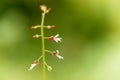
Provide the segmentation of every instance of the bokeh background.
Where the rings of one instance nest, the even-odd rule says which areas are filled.
[[[31,71],[27,71],[31,63],[41,55],[41,39],[32,39],[32,35],[40,32],[40,30],[31,30],[30,28],[31,26],[40,24],[41,20],[41,12],[39,8],[39,4],[45,4],[53,9],[46,17],[45,21],[45,25],[49,25],[53,24],[56,25],[56,28],[52,30],[45,30],[45,36],[56,35],[58,32],[62,38],[63,37],[62,43],[55,44],[55,42],[47,40],[46,43],[46,48],[52,50],[59,49],[61,54],[66,59],[62,60],[59,60],[49,54],[46,55],[47,63],[52,66],[53,70],[50,72],[47,71],[47,80],[120,80],[120,34],[120,0],[0,0],[0,80],[41,80],[41,63]]]

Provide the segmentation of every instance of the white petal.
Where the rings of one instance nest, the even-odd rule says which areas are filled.
[[[59,50],[57,50],[56,51],[59,55]]]
[[[62,38],[55,38],[55,41],[58,42],[60,41],[60,43]]]
[[[57,56],[59,59],[63,59],[65,58],[59,55]]]
[[[55,40],[56,42],[60,42],[56,39]]]
[[[27,70],[31,70],[37,65],[35,64],[31,64],[30,68]]]
[[[58,34],[54,36],[56,37],[54,38],[56,38],[60,35]]]

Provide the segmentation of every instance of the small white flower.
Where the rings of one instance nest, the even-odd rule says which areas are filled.
[[[31,65],[29,69],[28,68],[29,71],[33,69],[39,62],[36,60],[36,62],[35,60],[33,64],[31,64]]]
[[[63,38],[59,38],[59,34],[58,34],[54,36],[52,36],[48,39],[56,41],[57,42],[61,42],[61,39]]]
[[[59,54],[59,50],[57,50],[53,52],[53,55],[59,58],[59,59],[63,59],[65,58],[60,55]]]
[[[60,41],[60,43],[62,38],[59,38],[59,34],[58,34],[56,35],[55,36],[55,41],[58,42]]]

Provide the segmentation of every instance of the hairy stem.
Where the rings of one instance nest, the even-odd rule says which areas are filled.
[[[45,65],[45,48],[44,35],[44,23],[45,13],[42,13],[41,28],[41,34],[42,46],[42,65],[43,63],[42,72],[42,80],[46,80],[46,76]]]

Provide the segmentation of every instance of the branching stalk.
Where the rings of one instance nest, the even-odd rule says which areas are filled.
[[[45,79],[46,77],[45,64],[45,47],[44,34],[44,25],[45,13],[42,13],[41,28],[41,34],[42,46],[42,66],[43,64],[42,71],[42,80],[47,80]]]

